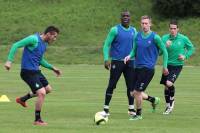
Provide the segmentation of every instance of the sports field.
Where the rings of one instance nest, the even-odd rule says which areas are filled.
[[[47,121],[49,125],[45,127],[35,126],[32,125],[34,118],[34,104],[35,98],[28,101],[29,108],[23,108],[15,103],[15,98],[24,94],[29,90],[25,83],[21,80],[19,75],[20,67],[19,65],[14,64],[10,72],[6,72],[1,66],[0,73],[0,95],[6,94],[12,102],[4,103],[0,102],[0,133],[132,133],[200,133],[200,103],[199,101],[200,97],[199,89],[200,67],[185,67],[176,83],[176,96],[175,109],[173,114],[166,116],[162,115],[165,105],[164,107],[163,87],[159,83],[161,67],[156,67],[156,73],[150,85],[146,91],[151,95],[159,96],[162,99],[156,113],[151,113],[151,107],[149,103],[145,101],[143,107],[143,120],[137,121],[129,121],[127,113],[127,101],[125,89],[124,79],[121,78],[111,102],[111,115],[107,124],[98,126],[94,125],[93,118],[95,113],[102,110],[102,108],[104,101],[104,94],[108,78],[108,72],[101,65],[58,65],[58,67],[62,69],[63,73],[62,77],[56,78],[53,72],[46,70],[43,71],[47,77],[54,90],[51,94],[46,97],[46,100],[44,105],[42,114],[44,121]]]

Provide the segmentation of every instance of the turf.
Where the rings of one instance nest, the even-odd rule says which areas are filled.
[[[23,108],[15,103],[15,98],[26,93],[29,89],[26,85],[20,78],[19,73],[20,69],[19,65],[14,64],[10,72],[0,69],[1,76],[0,77],[0,95],[6,94],[12,102],[5,103],[0,102],[0,133],[77,133],[130,133],[128,132],[140,133],[196,133],[200,131],[199,123],[200,119],[199,89],[200,67],[185,67],[176,83],[176,95],[175,110],[171,115],[167,116],[162,115],[165,105],[164,106],[163,87],[159,83],[161,67],[157,66],[154,78],[146,91],[151,95],[159,96],[161,98],[161,102],[158,107],[157,112],[153,113],[150,112],[151,107],[149,103],[145,101],[143,105],[143,120],[137,121],[129,121],[127,113],[127,101],[124,80],[123,78],[120,79],[111,102],[111,115],[107,124],[105,125],[96,126],[93,122],[94,114],[102,109],[104,98],[105,89],[107,85],[109,73],[101,65],[58,65],[58,67],[62,69],[63,73],[62,77],[57,78],[51,71],[43,70],[54,90],[53,92],[46,97],[45,103],[42,112],[43,119],[49,123],[49,125],[45,127],[34,126],[32,125],[34,118],[34,104],[35,98],[28,101],[29,108]]]

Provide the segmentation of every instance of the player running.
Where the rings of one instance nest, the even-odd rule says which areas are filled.
[[[168,74],[167,65],[167,60],[168,58],[167,51],[159,35],[158,36],[155,32],[151,31],[151,19],[150,17],[145,15],[141,17],[141,25],[142,31],[138,33],[135,40],[135,44],[132,51],[124,60],[125,63],[131,59],[131,57],[135,57],[135,62],[134,87],[133,87],[131,92],[132,96],[134,96],[136,102],[137,112],[136,110],[136,115],[130,118],[129,120],[138,120],[142,119],[142,105],[143,99],[145,99],[149,101],[155,106],[158,102],[158,98],[153,97],[149,96],[145,93],[144,92],[152,79],[154,75],[155,70],[154,69],[160,49],[163,53],[163,72],[164,74]]]
[[[170,24],[169,25],[169,29],[170,33],[163,36],[162,39],[167,49],[168,55],[169,56],[168,61],[168,66],[169,74],[167,75],[162,75],[162,77],[160,83],[161,85],[162,83],[165,87],[164,92],[166,104],[166,108],[163,114],[170,114],[172,111],[174,107],[175,97],[175,88],[174,84],[178,77],[181,71],[184,64],[184,61],[190,57],[193,54],[194,50],[193,44],[191,42],[188,37],[183,35],[178,32],[179,31],[178,22],[175,20],[171,20]]]

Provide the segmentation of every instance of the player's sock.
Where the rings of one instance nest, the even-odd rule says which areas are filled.
[[[108,105],[109,107],[110,100],[111,102],[112,94],[110,94],[106,93],[105,98],[105,104],[103,105]]]
[[[134,109],[134,105],[129,105],[128,110],[128,114],[131,115],[136,115],[136,110]]]
[[[35,121],[41,120],[40,111],[41,113],[40,109],[38,112],[36,109],[35,114]]]
[[[135,97],[131,96],[130,91],[127,90],[127,94],[128,100],[129,105],[134,105],[134,98]]]
[[[135,105],[129,105],[128,110],[131,111],[135,111],[134,106]]]
[[[141,116],[142,112],[142,111],[141,107],[140,109],[137,109],[136,114],[137,115]]]
[[[154,103],[155,99],[156,98],[148,95],[148,98],[144,100],[150,101],[148,102]]]
[[[29,99],[36,96],[36,94],[34,94],[31,92],[28,93],[24,96],[19,98],[23,101],[24,102]]]
[[[166,103],[170,103],[170,93],[169,89],[165,89],[164,91],[165,99]]]
[[[104,109],[103,110],[107,113],[109,113],[109,106],[108,105],[104,105]]]
[[[174,104],[173,106],[174,102],[174,98],[175,92],[175,88],[176,87],[173,86],[169,87],[169,89],[170,100],[169,104],[170,102],[170,107],[172,107],[173,109]]]

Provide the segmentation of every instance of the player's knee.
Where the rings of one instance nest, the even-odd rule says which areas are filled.
[[[170,87],[174,84],[172,82],[167,80],[166,82],[166,86],[169,87]]]
[[[38,97],[45,97],[46,93],[46,92],[45,88],[42,88],[38,90],[37,91],[36,93]]]
[[[46,93],[47,94],[52,92],[52,87],[49,85],[45,87]]]
[[[131,91],[130,94],[133,98],[134,96],[134,91]]]

